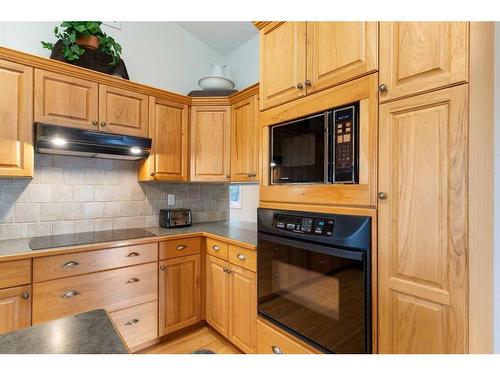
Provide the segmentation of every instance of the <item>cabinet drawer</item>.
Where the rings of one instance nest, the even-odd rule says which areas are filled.
[[[257,354],[313,354],[316,353],[312,350],[285,335],[269,325],[257,319]]]
[[[128,347],[132,349],[140,345],[157,338],[157,300],[120,310],[111,313],[110,316],[126,343]]]
[[[160,242],[160,260],[168,259],[177,257],[182,256],[198,254],[201,252],[201,237],[196,237],[194,238],[188,238],[172,240]]]
[[[247,269],[251,271],[256,272],[257,252],[255,251],[236,246],[232,245],[229,245],[229,261],[233,264]]]
[[[208,255],[212,255],[219,258],[224,260],[228,260],[228,244],[224,242],[207,238],[206,243],[206,250]]]
[[[31,284],[31,259],[26,260],[10,261],[0,263],[0,288],[6,288],[20,285]]]
[[[105,309],[109,312],[151,301],[157,299],[157,262],[84,275],[69,277],[64,279],[41,282],[33,284],[33,323],[38,323],[99,308]]]
[[[64,277],[73,276],[116,268],[151,262],[158,259],[158,243],[148,243],[137,245],[100,250],[60,255],[38,258],[34,259],[33,272],[34,282],[37,282],[56,279]]]

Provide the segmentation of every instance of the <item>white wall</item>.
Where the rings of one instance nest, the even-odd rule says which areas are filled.
[[[495,69],[494,84],[495,88],[494,97],[494,106],[495,110],[494,119],[495,126],[494,133],[494,206],[494,246],[495,250],[494,255],[494,347],[495,353],[500,353],[500,21],[495,24]]]
[[[241,208],[230,208],[230,220],[238,220],[250,222],[257,222],[257,210],[259,199],[259,184],[241,184]]]
[[[235,88],[239,90],[256,83],[259,81],[259,35],[257,35],[239,47],[224,58],[224,63],[230,67],[230,77],[235,83]]]
[[[123,57],[131,80],[178,93],[185,94],[194,89],[198,89],[197,81],[210,73],[209,63],[216,61],[223,61],[222,57],[214,50],[173,22],[122,22],[120,31],[103,25],[103,30],[117,40],[123,47]],[[42,48],[40,41],[56,41],[52,30],[61,22],[0,22],[0,45],[30,53],[48,57],[51,51]]]

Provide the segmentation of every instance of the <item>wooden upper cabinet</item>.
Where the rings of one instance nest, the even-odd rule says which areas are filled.
[[[7,289],[0,289],[0,334],[2,334],[31,326],[31,286],[16,287]]]
[[[149,102],[149,135],[152,139],[152,149],[151,156],[146,160],[139,161],[139,177],[140,181],[155,180],[188,181],[188,112],[189,110],[187,105],[161,99],[150,97]]]
[[[368,73],[377,69],[378,36],[378,22],[307,22],[307,72],[306,77],[308,81],[306,86],[307,94],[312,93]]]
[[[143,137],[148,137],[148,96],[143,94],[106,85],[99,85],[99,126],[101,131],[118,134]]]
[[[191,140],[191,181],[228,181],[230,177],[230,106],[193,106],[191,109],[191,128],[190,132]]]
[[[379,83],[386,85],[387,90],[381,92],[380,101],[386,101],[447,86],[468,81],[468,42],[469,28],[467,22],[380,22],[380,60]]]
[[[260,109],[262,110],[288,102],[303,96],[306,94],[304,83],[306,79],[306,22],[272,22],[260,31]],[[298,84],[302,85],[302,89],[296,87]]]
[[[379,353],[467,353],[468,322],[467,271],[468,254],[467,213],[467,156],[468,149],[467,130],[467,85],[462,85],[380,105],[379,154],[379,190],[386,193],[387,199],[379,201],[378,239],[379,303]]]
[[[257,297],[257,280],[256,273],[249,271],[237,266],[230,265],[229,282],[229,315],[228,338],[247,353],[254,353],[256,350]]]
[[[259,133],[260,127],[258,121],[259,113],[257,95],[251,97],[234,104],[231,109],[231,181],[246,182],[259,180],[259,149],[260,145],[259,138]]]
[[[33,145],[33,68],[3,60],[0,60],[0,172],[0,176],[9,176],[13,177],[20,176],[29,177],[33,176],[33,164],[34,160]]]
[[[98,130],[98,84],[94,82],[65,75],[38,69],[35,69],[35,91],[34,98],[35,102],[34,115],[35,121],[51,124],[85,129]]]
[[[228,310],[228,274],[226,270],[228,269],[229,263],[209,255],[206,261],[206,320],[212,327],[216,329],[222,334],[227,336],[228,332],[228,321],[229,317]]]
[[[200,254],[160,261],[159,284],[159,332],[161,336],[191,325],[201,320],[201,298],[200,275],[201,270],[200,265]]]

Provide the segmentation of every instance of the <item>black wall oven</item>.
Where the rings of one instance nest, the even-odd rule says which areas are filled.
[[[358,183],[359,156],[359,102],[289,122],[275,125],[270,127],[270,184],[307,183]]]
[[[367,217],[262,209],[258,209],[258,315],[282,328],[326,353],[371,353],[371,272],[370,268],[371,219]]]

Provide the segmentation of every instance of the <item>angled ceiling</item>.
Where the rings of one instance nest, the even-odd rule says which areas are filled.
[[[180,26],[192,34],[200,40],[218,52],[222,56],[226,56],[253,37],[258,34],[258,32],[251,22],[175,22]]]

